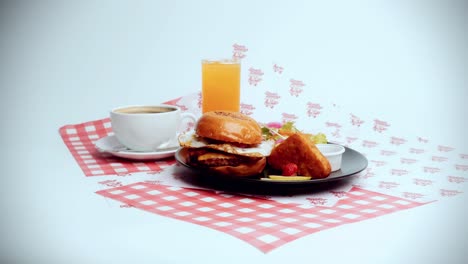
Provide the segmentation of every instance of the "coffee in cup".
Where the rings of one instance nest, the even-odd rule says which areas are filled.
[[[111,110],[110,115],[112,128],[115,136],[120,143],[131,150],[136,151],[149,152],[156,151],[167,148],[177,146],[177,134],[184,119],[191,119],[191,121],[196,122],[196,117],[190,113],[182,113],[179,107],[171,105],[162,105],[152,105],[148,106],[144,105],[119,107]]]

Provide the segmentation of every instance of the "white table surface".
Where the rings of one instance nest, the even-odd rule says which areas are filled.
[[[5,149],[1,155],[3,187],[0,193],[1,224],[0,263],[326,263],[468,263],[467,194],[413,209],[323,231],[298,239],[266,254],[238,239],[211,229],[130,208],[122,209],[110,205],[100,196],[93,193],[97,187],[87,180],[59,136],[58,127],[106,117],[109,109],[118,105],[158,103],[200,90],[200,59],[208,57],[231,56],[233,43],[247,45],[249,57],[268,64],[277,62],[318,88],[323,96],[333,96],[342,105],[357,112],[373,111],[392,123],[392,128],[404,134],[420,135],[467,152],[468,47],[466,5],[460,1],[371,1],[361,4],[331,1],[327,4],[302,1],[239,1],[224,3],[213,1],[99,1],[58,3],[37,1],[31,4],[0,4],[0,106],[2,117],[0,144]]]

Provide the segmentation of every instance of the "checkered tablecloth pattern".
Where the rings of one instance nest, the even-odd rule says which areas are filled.
[[[111,155],[99,152],[95,147],[94,143],[101,138],[112,134],[112,131],[109,118],[102,119],[78,124],[63,126],[58,130],[64,142],[86,176],[121,175],[125,175],[138,172],[160,172],[165,167],[175,164],[175,159],[173,158],[156,161],[150,161],[144,162],[127,160],[111,156]]]
[[[352,223],[407,209],[413,208],[424,204],[355,187],[345,194],[345,198],[341,200],[333,207],[322,207],[311,204],[283,204],[276,201],[222,193],[206,190],[184,188],[141,182],[99,191],[100,195],[116,200],[128,205],[156,214],[200,225],[224,232],[240,239],[254,246],[265,253],[292,241],[310,234],[345,224]]]

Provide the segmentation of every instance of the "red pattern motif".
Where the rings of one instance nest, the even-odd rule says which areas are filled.
[[[72,125],[67,125],[60,128],[59,132],[65,144],[86,176],[118,175],[123,176],[138,172],[160,172],[164,168],[175,164],[175,158],[157,161],[137,162],[118,158],[99,152],[95,147],[94,142],[106,136],[110,135],[112,131],[109,118]]]
[[[321,205],[325,205],[327,201],[327,199],[318,197],[314,198],[316,197],[312,198],[306,198],[306,200],[308,200],[311,204],[320,206]]]
[[[273,201],[227,194],[219,194],[211,191],[156,185],[141,182],[115,188],[98,191],[100,195],[122,202],[125,206],[132,206],[156,214],[188,222],[210,228],[229,234],[246,242],[266,253],[290,242],[308,235],[345,224],[353,223],[399,211],[416,207],[424,204],[409,200],[356,188],[346,193],[346,197],[342,199],[333,207],[307,206],[300,204],[284,204]]]
[[[396,154],[396,153],[395,151],[385,150],[381,150],[380,153],[382,156],[392,156]]]
[[[433,181],[431,180],[426,179],[414,178],[413,180],[414,184],[421,186],[428,186],[433,184]]]
[[[303,87],[306,85],[301,81],[293,79],[290,79],[290,86],[289,92],[292,96],[296,96],[297,98],[303,91]]]
[[[467,178],[456,176],[448,176],[447,178],[449,182],[454,183],[458,183],[456,184],[467,182],[468,180]]]
[[[456,164],[455,165],[456,170],[463,171],[468,171],[468,165]]]
[[[397,145],[398,146],[403,144],[407,142],[407,140],[403,138],[393,137],[390,138],[390,143],[394,145]]]
[[[374,120],[374,124],[373,128],[375,132],[376,131],[380,133],[385,131],[389,129],[387,128],[391,125],[386,122],[381,120],[376,119]]]
[[[450,152],[454,150],[454,148],[452,147],[440,145],[439,144],[438,149],[439,151],[444,152]]]
[[[420,137],[417,138],[418,142],[423,143],[428,143],[429,141],[430,140]]]
[[[391,175],[401,176],[406,175],[409,173],[407,170],[403,169],[391,169],[390,174],[391,172]]]
[[[98,182],[98,184],[101,184],[107,187],[120,187],[124,185],[119,181],[115,180],[105,180],[103,181]]]
[[[378,146],[378,143],[374,141],[367,140],[363,140],[362,145],[363,147],[370,148],[374,148]]]
[[[279,103],[279,99],[282,97],[277,94],[272,92],[266,91],[265,94],[265,98],[264,105],[267,107],[272,109],[273,108]]]
[[[308,102],[307,105],[307,114],[310,118],[311,117],[315,118],[320,115],[322,107],[320,104],[316,103]]]
[[[381,167],[386,165],[387,163],[387,162],[379,160],[370,160],[371,164],[372,163],[377,167]]]
[[[348,192],[340,191],[330,191],[330,193],[331,193],[336,197],[341,198],[346,197],[346,193]]]
[[[246,54],[245,54],[248,50],[244,45],[234,44],[233,45],[233,59],[239,60],[245,58],[246,56]]]
[[[342,127],[343,126],[335,122],[325,122],[325,125],[328,127],[333,127],[338,129]]]
[[[409,151],[410,153],[417,154],[422,154],[426,151],[424,149],[412,148],[410,148]]]
[[[424,197],[424,195],[420,193],[408,192],[404,192],[403,195],[405,198],[414,200],[419,199]]]
[[[283,124],[289,122],[293,122],[299,117],[294,114],[288,113],[282,113],[282,122]]]
[[[274,64],[273,67],[273,71],[279,74],[282,74],[284,69],[284,68],[276,64]]]
[[[388,189],[390,189],[398,187],[400,184],[396,182],[390,182],[384,181],[380,181],[379,184],[379,188]]]
[[[254,110],[255,110],[255,107],[253,105],[249,104],[247,104],[241,103],[240,108],[241,113],[245,114],[246,115],[252,115]]]
[[[359,138],[356,137],[346,137],[346,141],[349,145],[350,144],[354,142]]]
[[[198,92],[197,95],[197,105],[200,110],[202,107],[202,92]]]
[[[463,193],[457,190],[440,189],[440,195],[443,196],[448,197],[455,196],[461,193]]]
[[[424,166],[423,169],[424,172],[434,174],[434,173],[438,173],[442,170],[440,168],[432,167]]]
[[[361,119],[357,116],[353,114],[350,114],[351,118],[351,124],[354,126],[360,127],[364,122],[365,121]]]
[[[431,158],[432,161],[440,162],[444,162],[448,161],[448,158],[447,157],[433,156]]]
[[[256,86],[262,81],[262,77],[264,74],[262,70],[261,72],[261,69],[250,68],[249,71],[249,76],[248,81],[250,85]]]
[[[370,178],[375,176],[375,174],[372,170],[371,168],[368,168],[364,171],[366,172],[358,177],[365,179]]]
[[[417,162],[418,162],[418,160],[409,158],[400,158],[400,162],[403,164],[413,164]]]

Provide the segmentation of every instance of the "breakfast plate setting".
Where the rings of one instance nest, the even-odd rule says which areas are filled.
[[[188,175],[204,175],[219,183],[222,191],[228,182],[237,188],[253,188],[257,186],[272,188],[280,187],[293,189],[306,187],[312,191],[316,188],[332,191],[339,187],[339,193],[348,190],[353,186],[360,186],[375,191],[405,198],[411,198],[419,202],[428,202],[454,196],[463,192],[461,183],[468,181],[460,174],[467,173],[466,159],[468,155],[456,152],[455,148],[432,143],[422,137],[404,138],[390,129],[388,123],[375,119],[368,120],[355,114],[336,112],[337,106],[323,104],[319,114],[309,116],[285,115],[280,111],[260,110],[264,108],[270,109],[270,105],[257,106],[258,120],[263,124],[270,121],[281,120],[285,122],[293,121],[307,132],[321,132],[328,137],[328,141],[345,148],[341,170],[331,172],[329,177],[304,181],[274,181],[266,180],[261,177],[248,178],[217,177],[189,164],[183,151],[177,145],[172,149],[148,152],[131,151],[123,147],[115,138],[109,118],[64,126],[59,130],[63,140],[86,176],[102,176],[148,174],[147,181],[157,181],[163,184],[180,182],[180,186],[187,186],[187,182],[181,182],[182,177],[180,171],[184,170]],[[200,93],[194,93],[166,102],[178,106],[196,116],[201,116],[200,106],[196,103],[200,97]],[[319,131],[307,126],[312,118],[315,127],[320,127]],[[332,197],[327,194],[322,198],[330,202]],[[159,179],[154,178],[156,172]],[[196,188],[204,186],[192,185]],[[262,114],[268,112],[268,117]]]
[[[96,193],[116,203],[120,207],[138,208],[147,212],[200,225],[232,235],[254,246],[263,252],[268,252],[298,238],[345,224],[353,223],[420,206],[466,192],[468,153],[462,153],[453,147],[435,143],[419,135],[408,135],[392,129],[391,122],[369,112],[359,113],[344,108],[312,89],[305,89],[305,83],[272,69],[251,71],[245,79],[256,81],[242,84],[242,101],[238,112],[257,121],[262,127],[269,122],[285,125],[293,123],[302,132],[283,138],[275,138],[274,150],[262,152],[269,148],[255,136],[253,141],[237,140],[226,145],[225,138],[208,138],[199,134],[174,144],[162,144],[164,135],[175,134],[183,117],[191,119],[184,131],[189,131],[196,126],[194,117],[202,117],[201,91],[195,92],[158,105],[158,120],[142,120],[153,114],[143,114],[136,125],[128,125],[141,113],[128,113],[139,105],[112,110],[111,117],[61,127],[59,131],[63,141],[85,176],[96,182]],[[150,141],[155,135],[159,122],[163,122],[165,128],[150,145],[162,147],[144,149],[135,144],[136,151],[124,146],[115,135],[121,135],[129,145],[144,138]],[[318,135],[326,135],[326,141],[313,139],[316,147],[305,147],[304,142]],[[326,155],[328,151],[340,154],[340,161]],[[135,137],[131,126],[141,133]],[[297,141],[285,144],[291,137]],[[255,67],[247,62],[242,67]],[[261,76],[255,76],[255,72],[262,72]],[[253,152],[251,146],[259,147]],[[271,90],[273,80],[275,89]]]
[[[208,227],[234,236],[254,246],[264,252],[268,252],[298,238],[344,224],[348,224],[423,205],[427,203],[456,195],[462,192],[464,177],[459,175],[463,172],[466,155],[457,153],[451,147],[431,144],[420,138],[404,140],[385,131],[385,126],[358,122],[355,115],[350,115],[351,119],[336,123],[317,117],[313,122],[325,124],[320,130],[333,144],[344,148],[340,169],[334,169],[326,178],[295,181],[278,181],[261,179],[269,175],[260,175],[253,177],[233,177],[216,175],[188,163],[185,147],[153,152],[131,151],[123,147],[113,135],[112,127],[108,118],[61,127],[60,133],[64,142],[86,176],[96,176],[96,193],[116,203],[118,207],[123,205],[141,209],[148,212]],[[195,93],[167,102],[180,106],[186,106],[185,110],[200,116],[200,110],[195,103],[200,95]],[[235,229],[223,226],[231,223],[233,227],[241,225],[245,230],[255,230],[259,225],[276,224],[284,228],[284,232],[262,228],[253,235],[240,233]],[[448,157],[437,168],[433,163],[433,157]],[[306,123],[297,118],[298,127],[305,127]],[[306,216],[320,215],[319,219],[310,219]],[[288,234],[292,230],[301,230],[299,234]],[[238,218],[254,220],[239,223]],[[335,108],[323,106],[322,112]],[[246,210],[245,203],[249,203],[252,210]],[[213,219],[217,214],[229,216]],[[264,240],[265,235],[274,240]],[[275,218],[263,218],[275,214]],[[301,212],[294,215],[287,212]],[[187,206],[189,196],[191,206]]]
[[[345,151],[343,154],[341,168],[332,172],[327,178],[304,180],[272,180],[265,178],[263,174],[250,177],[238,177],[226,175],[225,176],[213,174],[207,169],[192,167],[187,161],[187,156],[186,149],[182,148],[177,150],[175,154],[175,158],[177,162],[189,169],[205,177],[209,177],[211,181],[224,181],[232,187],[234,183],[240,187],[261,187],[265,188],[267,187],[278,186],[281,188],[308,187],[313,187],[323,183],[328,183],[336,181],[348,179],[356,175],[366,169],[368,162],[365,156],[353,149],[345,147]]]

